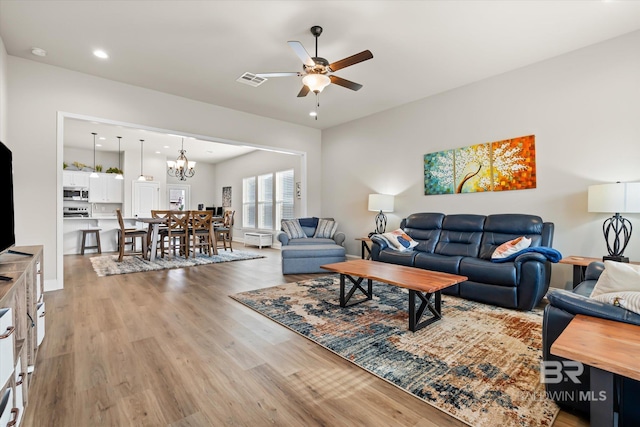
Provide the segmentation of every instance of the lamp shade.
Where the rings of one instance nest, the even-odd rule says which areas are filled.
[[[327,86],[331,83],[330,79],[327,75],[321,74],[309,74],[302,78],[303,84],[307,86],[310,90],[316,93],[320,92]]]
[[[611,183],[609,184],[602,184],[589,186],[588,191],[588,212],[611,213],[640,213],[640,183]]]
[[[378,212],[393,212],[394,208],[394,195],[374,194],[370,194],[368,200],[368,210]]]

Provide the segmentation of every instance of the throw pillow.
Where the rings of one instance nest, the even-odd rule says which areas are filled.
[[[505,258],[523,249],[528,248],[531,244],[531,239],[522,236],[515,239],[504,243],[496,248],[492,255],[491,259],[500,259]]]
[[[307,237],[298,220],[296,218],[291,220],[282,220],[281,225],[282,230],[285,232],[290,239],[299,238],[307,238]]]
[[[620,307],[638,314],[640,314],[640,292],[634,291],[628,291],[626,292],[614,292],[602,294],[595,297],[593,299],[609,304]]]
[[[317,228],[318,223],[320,218],[316,217],[312,217],[310,218],[299,218],[298,220],[301,226],[304,227]]]
[[[636,291],[640,291],[640,265],[637,265],[612,261],[604,261],[605,268],[595,285],[590,297],[594,298],[599,295],[616,292]]]
[[[337,231],[338,223],[334,221],[330,220],[323,219],[319,219],[317,228],[313,237],[322,238],[333,238],[336,231]]]
[[[387,240],[390,244],[390,248],[400,251],[412,250],[416,246],[418,245],[418,242],[414,240],[401,229],[400,228],[391,232],[383,233],[381,236]]]

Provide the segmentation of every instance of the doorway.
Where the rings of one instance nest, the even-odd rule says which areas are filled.
[[[189,210],[191,205],[190,204],[190,185],[180,184],[166,184],[167,191],[166,198],[168,205],[168,210]]]

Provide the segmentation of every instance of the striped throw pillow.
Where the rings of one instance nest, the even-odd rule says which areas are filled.
[[[593,299],[609,304],[620,307],[638,314],[640,314],[640,292],[634,291],[624,291],[622,292],[614,292],[601,294],[593,298]]]
[[[296,218],[291,220],[282,220],[281,225],[282,230],[285,232],[290,239],[299,238],[307,238],[307,237],[298,220]]]
[[[319,219],[317,228],[313,237],[322,238],[333,238],[338,226],[337,222],[330,220],[323,219]]]

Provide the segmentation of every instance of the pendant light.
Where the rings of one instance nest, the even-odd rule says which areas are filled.
[[[99,178],[99,176],[96,171],[96,137],[97,133],[93,132],[92,131],[93,139],[93,171],[90,175],[90,178]]]
[[[141,173],[139,177],[138,176],[138,181],[145,181],[146,179],[143,173],[143,144],[144,140],[140,139],[141,145]]]
[[[123,176],[121,166],[121,138],[122,137],[118,136],[118,170],[119,170],[115,178],[115,179],[119,180],[123,180]]]

